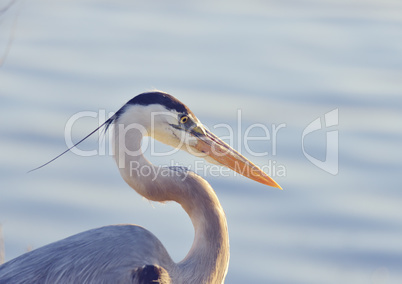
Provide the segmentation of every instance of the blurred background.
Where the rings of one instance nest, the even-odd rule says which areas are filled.
[[[192,246],[193,234],[192,223],[178,204],[149,203],[122,181],[111,155],[84,157],[69,153],[44,168],[29,174],[25,172],[46,162],[66,149],[65,126],[74,114],[84,111],[109,114],[139,93],[157,88],[170,93],[190,107],[200,120],[219,136],[228,137],[228,129],[216,125],[225,124],[233,127],[233,146],[257,164],[267,169],[284,190],[273,189],[236,175],[220,176],[207,170],[207,163],[195,170],[210,182],[217,194],[227,215],[231,248],[231,259],[226,283],[363,283],[402,283],[402,196],[400,176],[402,172],[402,2],[395,0],[215,1],[191,2],[185,1],[65,0],[2,1],[0,6],[0,222],[2,226],[6,261],[27,251],[85,230],[110,224],[133,223],[146,227],[160,239],[175,261],[180,261]],[[331,174],[310,162],[304,153],[325,162],[329,131],[338,135],[336,151],[337,174]],[[73,141],[77,142],[101,123],[101,116],[80,118],[72,126]],[[252,140],[247,146],[254,152],[268,152],[261,156],[252,155],[243,144],[246,130],[254,124],[264,125],[271,133],[270,139]],[[160,158],[147,155],[152,162],[163,165],[174,162],[194,169],[199,161],[183,152]],[[78,148],[85,150],[97,150],[99,136],[94,136]],[[338,112],[334,125],[325,128],[324,115],[333,110]],[[302,137],[307,126],[318,119],[323,128]],[[267,136],[262,127],[254,127],[247,135],[254,137]],[[272,137],[274,127],[281,126],[276,138]],[[157,144],[158,151],[165,151],[164,146]]]

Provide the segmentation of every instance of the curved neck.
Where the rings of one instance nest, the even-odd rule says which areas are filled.
[[[227,272],[229,261],[229,241],[226,218],[218,199],[213,190],[206,181],[202,181],[207,185],[204,187],[193,187],[193,191],[185,201],[180,203],[191,219],[195,232],[194,241],[188,254],[178,265],[180,273],[185,276],[183,283],[223,283],[225,277]]]
[[[190,171],[178,171],[168,168],[154,166],[145,158],[140,150],[141,146],[142,134],[137,130],[126,132],[124,136],[120,135],[123,131],[115,125],[114,144],[116,161],[123,179],[135,190],[141,195],[150,200],[157,201],[175,201],[179,203],[190,217],[195,231],[194,241],[190,250],[186,257],[177,265],[173,271],[168,271],[174,283],[223,283],[227,271],[229,260],[229,243],[226,219],[223,210],[215,193],[210,185],[203,179]],[[120,141],[124,141],[123,145]]]

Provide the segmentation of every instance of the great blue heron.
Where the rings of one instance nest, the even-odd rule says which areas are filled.
[[[143,197],[155,201],[175,201],[180,204],[190,217],[195,231],[194,241],[190,250],[184,259],[178,263],[173,262],[163,245],[151,232],[137,225],[112,225],[86,231],[26,253],[0,266],[0,283],[156,283],[223,283],[227,272],[229,260],[229,241],[225,214],[214,191],[207,181],[196,174],[182,167],[171,167],[167,168],[155,166],[144,157],[141,151],[142,137],[148,135],[168,145],[201,155],[215,163],[223,165],[247,177],[267,185],[280,188],[277,183],[256,166],[205,128],[191,111],[186,106],[171,95],[157,91],[138,95],[129,101],[105,122],[106,130],[109,126],[114,125],[113,143],[114,155],[121,175],[126,182]]]

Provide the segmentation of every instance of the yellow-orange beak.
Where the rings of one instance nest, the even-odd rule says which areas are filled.
[[[196,137],[196,144],[192,146],[198,151],[203,153],[218,163],[225,166],[246,177],[266,185],[282,189],[277,183],[257,166],[220,139],[212,133],[198,125],[191,130],[191,134]]]

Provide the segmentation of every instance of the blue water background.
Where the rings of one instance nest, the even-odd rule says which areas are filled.
[[[27,251],[88,229],[110,224],[133,223],[146,227],[162,241],[174,259],[179,262],[190,248],[194,236],[191,222],[179,205],[150,203],[131,190],[121,178],[110,155],[83,157],[70,153],[42,169],[29,174],[25,173],[54,157],[66,148],[64,137],[66,124],[73,114],[83,111],[111,113],[138,93],[156,88],[171,93],[189,106],[205,125],[220,136],[228,136],[228,130],[216,124],[230,124],[234,134],[233,146],[259,165],[266,166],[271,162],[272,175],[284,190],[272,189],[237,175],[222,176],[211,170],[211,166],[183,153],[163,158],[148,157],[155,163],[168,165],[173,161],[186,166],[201,165],[197,172],[208,180],[215,189],[227,216],[230,236],[231,260],[226,283],[356,283],[402,283],[402,2],[389,0],[221,1],[184,1],[37,0],[19,1],[0,17],[0,53],[2,60],[0,75],[0,220],[4,234],[6,261]],[[325,161],[328,131],[337,131],[339,138],[339,172],[335,176],[312,164],[302,152]],[[275,144],[272,138],[248,142],[252,152],[269,152],[259,157],[249,154],[243,143],[247,128],[257,123],[264,125],[272,134],[273,127],[281,125]],[[303,132],[310,123],[335,109],[339,111],[337,124],[306,135],[302,146]],[[78,119],[72,129],[75,142],[97,127],[99,118]],[[98,137],[94,137],[79,148],[86,150],[97,149]],[[265,136],[262,127],[249,131],[250,136]],[[167,149],[158,144],[160,152]]]

